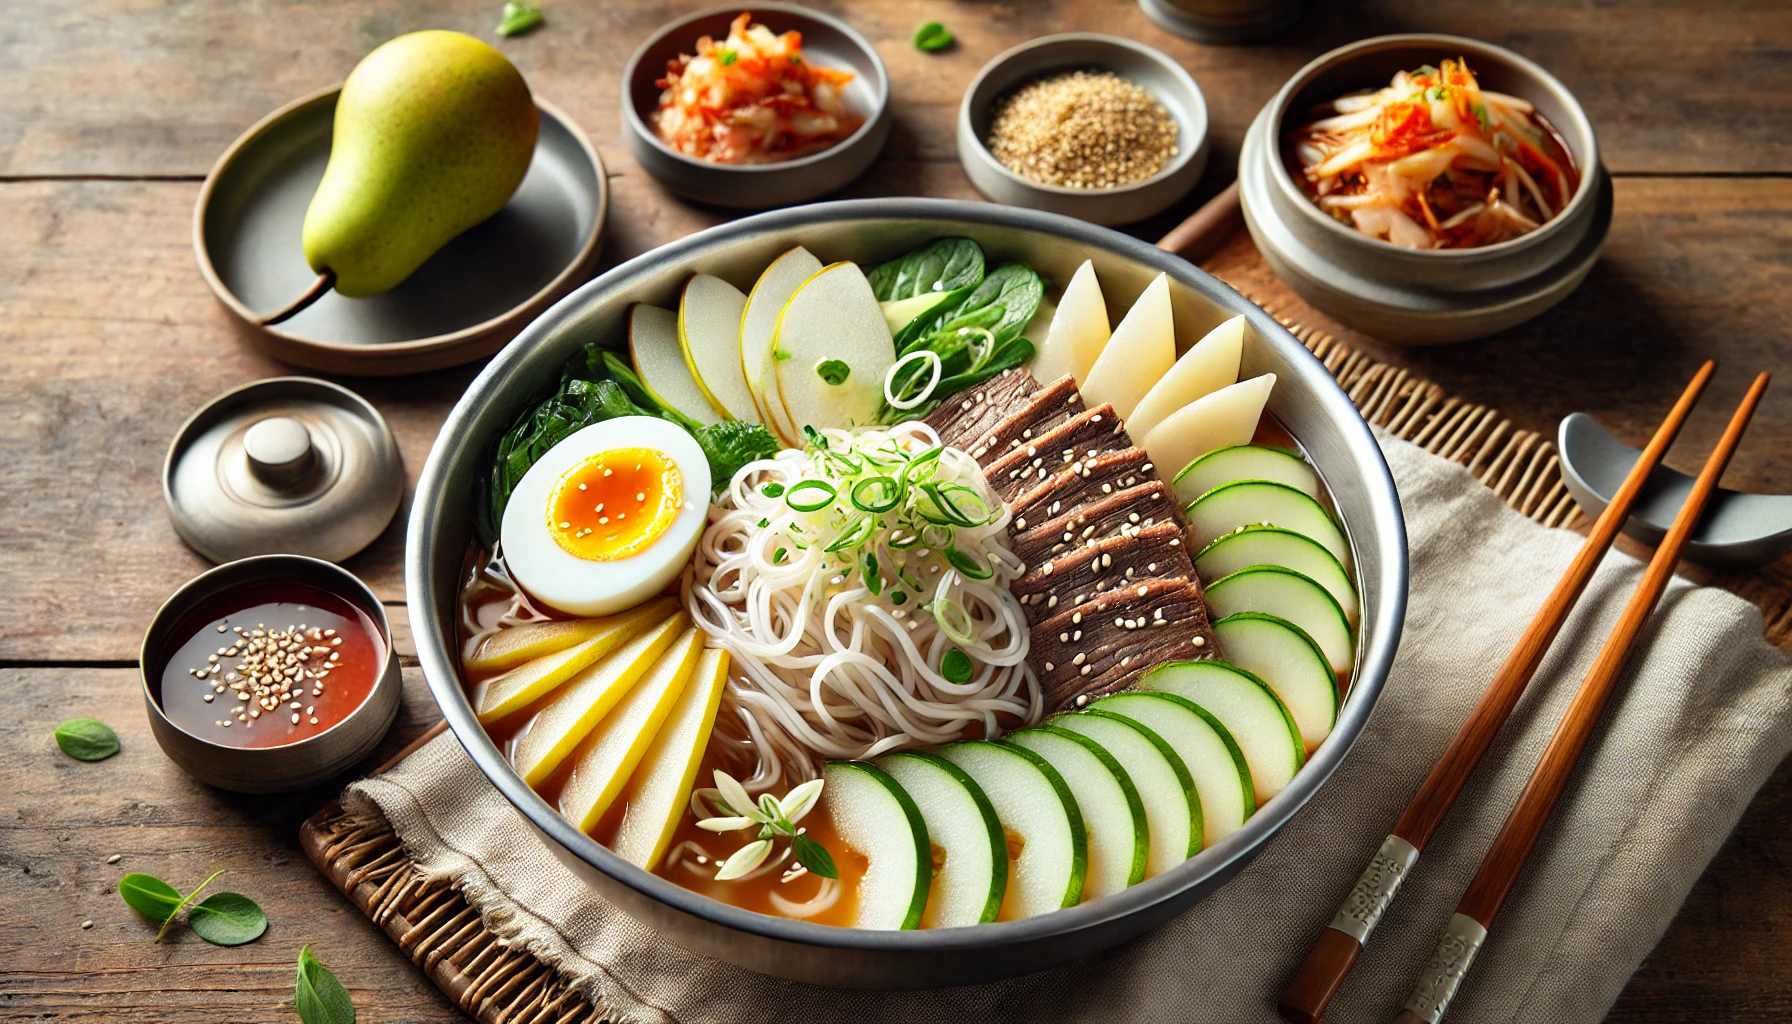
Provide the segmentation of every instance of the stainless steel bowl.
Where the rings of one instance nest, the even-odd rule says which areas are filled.
[[[891,127],[888,72],[872,44],[847,24],[829,15],[793,4],[768,2],[750,6],[754,21],[777,33],[793,30],[801,32],[805,59],[818,66],[844,68],[856,76],[841,92],[847,107],[866,120],[852,135],[827,149],[789,161],[751,165],[717,164],[680,153],[661,140],[649,122],[662,92],[655,83],[664,76],[668,61],[683,53],[694,53],[698,37],[726,38],[730,23],[744,10],[739,6],[718,7],[692,14],[667,24],[636,49],[624,69],[621,86],[622,119],[630,152],[641,166],[675,194],[697,203],[741,209],[764,209],[808,202],[843,188],[869,168],[886,143]]]
[[[1388,468],[1369,428],[1323,366],[1277,322],[1224,284],[1177,257],[1119,233],[1053,214],[959,201],[903,198],[827,203],[755,216],[698,233],[623,264],[580,289],[531,325],[481,373],[449,416],[421,475],[409,526],[405,573],[422,670],[452,729],[478,765],[564,864],[603,897],[682,946],[764,973],[826,985],[875,988],[932,987],[983,982],[1068,963],[1125,942],[1181,912],[1235,875],[1329,778],[1362,730],[1386,679],[1402,628],[1409,566],[1402,512]],[[456,637],[458,575],[473,534],[474,494],[495,440],[519,412],[551,390],[565,360],[589,339],[620,339],[626,307],[633,302],[670,303],[687,275],[700,269],[745,286],[780,252],[800,243],[824,260],[879,261],[942,234],[971,236],[995,259],[1026,259],[1053,281],[1066,282],[1083,259],[1092,259],[1109,299],[1122,309],[1161,271],[1171,278],[1176,334],[1186,345],[1223,320],[1242,313],[1255,328],[1243,355],[1243,374],[1278,373],[1270,410],[1306,447],[1337,502],[1360,572],[1364,611],[1355,677],[1333,732],[1290,785],[1234,834],[1177,868],[1100,901],[1022,921],[946,930],[894,932],[845,929],[760,915],[710,900],[624,862],[567,822],[520,778],[477,722],[460,681]]]
[[[1611,183],[1601,163],[1595,134],[1581,106],[1560,82],[1536,64],[1503,47],[1460,37],[1416,34],[1370,38],[1330,51],[1296,73],[1259,113],[1249,130],[1239,159],[1240,198],[1249,231],[1271,268],[1310,304],[1343,323],[1384,340],[1415,345],[1446,343],[1484,336],[1528,320],[1566,297],[1586,276],[1602,247],[1611,219]],[[1282,159],[1282,139],[1313,106],[1354,90],[1385,86],[1396,71],[1463,56],[1485,87],[1531,100],[1561,134],[1582,177],[1575,195],[1560,214],[1529,234],[1493,245],[1469,249],[1412,250],[1366,236],[1320,210],[1303,192]]]

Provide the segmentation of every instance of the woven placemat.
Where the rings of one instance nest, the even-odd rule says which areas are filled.
[[[484,927],[476,910],[444,879],[426,879],[404,851],[390,824],[377,814],[351,815],[334,801],[301,825],[301,844],[313,863],[462,1010],[483,1024],[582,1024],[603,1020],[601,1011],[535,956],[506,944]],[[1322,361],[1370,423],[1467,468],[1519,513],[1547,526],[1572,528],[1586,524],[1564,483],[1556,445],[1537,432],[1518,429],[1495,409],[1447,394],[1442,387],[1352,349],[1332,335],[1278,314],[1280,300],[1239,289],[1283,324]],[[1768,642],[1792,650],[1792,570],[1783,562],[1748,574],[1701,575],[1700,581],[1728,589],[1763,609]],[[439,726],[394,759],[394,763],[441,730]]]

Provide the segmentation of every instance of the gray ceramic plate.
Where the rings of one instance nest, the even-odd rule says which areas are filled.
[[[750,217],[691,235],[608,271],[540,317],[471,384],[438,435],[416,491],[406,542],[406,583],[418,657],[432,692],[463,746],[493,784],[521,813],[551,854],[611,903],[689,949],[785,978],[859,988],[937,987],[982,982],[1058,966],[1136,938],[1212,892],[1243,868],[1279,828],[1324,785],[1360,734],[1388,676],[1406,612],[1408,561],[1403,516],[1388,468],[1368,426],[1326,368],[1278,322],[1230,288],[1177,256],[1123,234],[1057,215],[986,203],[900,198],[817,204]],[[934,237],[973,237],[992,260],[1025,259],[1051,280],[1066,281],[1084,259],[1092,260],[1106,296],[1122,309],[1161,273],[1170,280],[1176,336],[1190,342],[1229,317],[1243,315],[1251,325],[1241,375],[1278,374],[1268,410],[1300,440],[1336,500],[1358,567],[1363,605],[1357,665],[1334,729],[1286,789],[1263,805],[1243,827],[1176,868],[1101,900],[1023,920],[949,929],[898,932],[841,928],[762,915],[711,900],[625,862],[572,825],[526,784],[478,723],[460,680],[457,633],[459,573],[473,535],[474,496],[498,434],[555,385],[565,361],[586,340],[619,338],[629,304],[674,302],[682,281],[698,270],[748,284],[780,252],[801,243],[823,260],[885,260]],[[1312,848],[1297,856],[1321,862],[1335,851]]]
[[[581,130],[553,106],[537,100],[542,113],[535,157],[523,182],[504,210],[448,243],[399,287],[384,295],[351,300],[333,292],[277,328],[254,326],[255,315],[282,308],[316,279],[304,258],[300,239],[304,216],[329,158],[337,87],[300,99],[263,119],[233,144],[207,178],[195,210],[194,245],[200,268],[217,296],[240,320],[248,338],[285,362],[329,372],[357,374],[397,374],[456,365],[491,354],[556,299],[587,278],[595,267],[608,198],[603,166]]]

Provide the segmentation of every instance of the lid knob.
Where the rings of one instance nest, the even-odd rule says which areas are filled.
[[[243,446],[250,465],[257,477],[270,484],[289,484],[303,477],[315,464],[315,455],[309,431],[299,420],[289,416],[270,416],[251,425],[243,436]]]

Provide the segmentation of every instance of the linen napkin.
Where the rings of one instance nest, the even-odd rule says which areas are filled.
[[[352,786],[345,799],[351,810],[377,805],[424,872],[449,876],[497,932],[523,944],[581,984],[611,1019],[635,1024],[801,1020],[808,1024],[864,1024],[951,1019],[964,1022],[1271,1022],[1279,993],[1582,541],[1522,518],[1460,467],[1402,441],[1383,438],[1411,531],[1412,574],[1408,619],[1390,680],[1356,747],[1331,780],[1239,876],[1185,914],[1129,945],[1062,969],[984,986],[902,993],[842,991],[780,981],[689,953],[605,903],[558,864],[447,733],[393,769]],[[1595,1022],[1603,1017],[1761,784],[1792,747],[1792,669],[1785,655],[1766,644],[1757,608],[1726,592],[1674,580],[1640,641],[1596,733],[1449,1014],[1454,1021]],[[1386,1022],[1400,1009],[1472,874],[1641,573],[1641,562],[1617,552],[1608,555],[1502,734],[1407,880],[1327,1016],[1335,1022]]]

